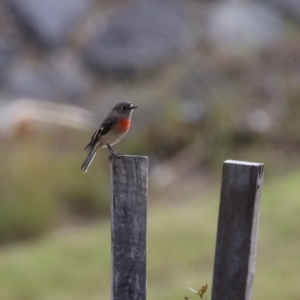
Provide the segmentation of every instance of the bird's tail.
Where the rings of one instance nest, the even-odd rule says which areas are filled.
[[[90,148],[90,149],[87,156],[82,165],[81,168],[82,171],[87,172],[87,171],[93,160],[97,152],[97,145],[96,145],[92,148]]]

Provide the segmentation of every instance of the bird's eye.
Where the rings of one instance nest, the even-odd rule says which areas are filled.
[[[123,110],[127,110],[129,108],[127,106],[123,106],[122,108]]]

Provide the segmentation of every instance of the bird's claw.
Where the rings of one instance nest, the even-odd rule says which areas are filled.
[[[123,156],[126,154],[116,153],[115,154],[111,154],[108,158],[111,163],[113,161],[111,160],[115,157]]]

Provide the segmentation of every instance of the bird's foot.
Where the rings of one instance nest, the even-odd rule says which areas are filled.
[[[117,153],[113,153],[115,154],[111,154],[108,158],[111,163],[113,161],[111,160],[115,157],[123,156],[126,154]]]

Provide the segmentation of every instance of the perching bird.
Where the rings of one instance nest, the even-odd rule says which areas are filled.
[[[123,102],[114,106],[114,107],[100,126],[100,127],[93,135],[89,144],[85,148],[88,152],[87,156],[81,167],[81,169],[86,173],[95,156],[99,147],[107,147],[111,154],[110,158],[115,155],[117,155],[111,146],[119,142],[126,134],[130,128],[131,121],[132,111],[138,107],[128,102]]]

